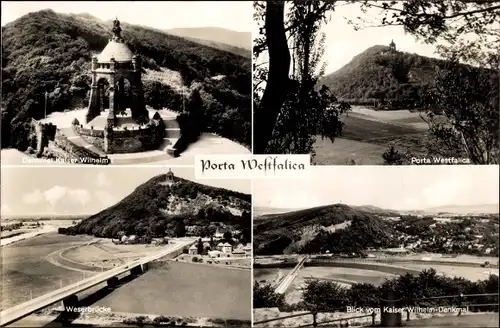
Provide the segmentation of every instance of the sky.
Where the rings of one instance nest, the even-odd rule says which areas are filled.
[[[88,214],[94,214],[116,203],[131,193],[134,189],[154,176],[168,172],[168,167],[104,167],[92,166],[84,167],[78,166],[50,167],[46,166],[26,167],[2,167],[1,172],[1,207],[2,215],[60,215],[69,214],[73,215]],[[177,176],[206,185],[224,188],[250,194],[251,190],[251,180],[213,180],[205,179],[196,181],[194,168],[188,167],[176,167],[171,170]]]
[[[255,180],[253,190],[253,203],[255,207],[264,207],[290,209],[299,208],[308,208],[339,203],[355,206],[370,205],[386,209],[403,210],[424,210],[439,206],[460,205],[474,205],[499,204],[499,173],[498,166],[444,166],[315,166],[311,168],[308,174],[296,179],[278,180]]]
[[[196,27],[219,27],[241,32],[250,32],[253,26],[252,15],[252,1],[161,1],[157,2],[143,1],[118,1],[114,2],[104,1],[53,1],[39,1],[33,2],[25,1],[1,1],[2,10],[1,17],[2,26],[28,13],[45,9],[50,9],[59,13],[88,13],[102,20],[106,21],[118,17],[121,21],[136,25],[141,25],[161,29]]]
[[[401,51],[418,54],[423,56],[440,58],[435,52],[435,46],[426,44],[422,42],[417,41],[415,37],[405,33],[402,27],[398,26],[373,27],[357,31],[352,26],[348,24],[348,19],[356,21],[356,17],[363,17],[378,23],[381,20],[380,15],[381,11],[377,9],[371,9],[365,14],[360,11],[360,4],[350,4],[340,3],[330,15],[330,20],[322,27],[321,32],[325,33],[325,52],[322,59],[326,63],[325,74],[331,73],[339,69],[351,61],[352,58],[369,48],[375,45],[389,45],[393,39],[397,49]],[[266,54],[262,54],[257,62],[268,62]],[[253,30],[254,38],[258,30],[258,24],[254,24]]]

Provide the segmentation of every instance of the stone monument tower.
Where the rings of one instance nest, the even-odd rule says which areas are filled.
[[[396,46],[393,40],[391,40],[391,43],[389,45],[390,50],[394,52],[396,51]]]
[[[141,75],[142,70],[140,58],[132,53],[121,36],[120,20],[115,19],[112,30],[113,36],[99,56],[93,56],[91,70],[92,78],[90,101],[87,114],[87,122],[89,122],[101,114],[102,111],[108,109],[107,122],[108,128],[113,128],[117,124],[116,116],[121,113],[125,113],[126,108],[130,108],[133,119],[140,124],[148,122],[148,113],[145,107]],[[126,103],[124,95],[124,83],[126,79],[130,85],[130,103]],[[107,91],[108,93],[109,104],[105,104],[103,100]],[[109,87],[104,87],[107,80]]]
[[[171,169],[169,167],[169,170],[166,175],[166,179],[165,183],[168,185],[172,185],[174,182],[174,175]]]

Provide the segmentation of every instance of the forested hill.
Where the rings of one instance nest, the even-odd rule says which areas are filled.
[[[347,64],[338,70],[326,76],[319,83],[328,86],[336,97],[344,101],[362,104],[371,104],[375,103],[407,108],[417,106],[425,93],[432,84],[435,74],[449,65],[447,61],[399,51],[392,51],[386,46],[377,45],[369,48],[356,56]],[[471,75],[486,71],[466,65],[461,65],[461,69],[467,70]]]
[[[196,226],[199,230],[198,234],[203,236],[215,233],[217,227],[230,227],[246,233],[249,242],[251,227],[251,195],[200,184],[184,179],[175,177],[173,186],[165,184],[166,175],[162,174],[152,178],[138,187],[129,195],[114,205],[82,221],[76,225],[59,232],[73,234],[87,234],[100,237],[117,238],[122,232],[128,235],[148,236],[155,237],[172,236],[178,234],[179,227]]]
[[[254,239],[255,251],[257,255],[265,255],[289,253],[323,253],[327,251],[334,252],[360,252],[369,247],[386,247],[392,245],[392,241],[396,231],[385,222],[377,213],[365,211],[342,204],[336,204],[285,213],[268,215],[261,219],[254,219]],[[381,217],[387,213],[381,212]]]
[[[31,117],[38,119],[44,115],[44,93],[49,92],[47,107],[48,113],[87,105],[90,78],[89,73],[91,56],[102,51],[111,36],[112,21],[104,22],[86,14],[78,15],[58,14],[49,9],[27,14],[2,28],[2,147],[12,146],[22,150],[27,148],[25,126]],[[221,135],[247,145],[251,144],[251,59],[162,32],[151,28],[130,25],[121,21],[123,38],[133,52],[140,54],[147,72],[144,83],[146,103],[154,108],[169,107],[173,110],[180,110],[178,88],[171,83],[172,72],[179,73],[185,86],[190,86],[197,81],[200,86],[207,126]],[[147,79],[153,70],[158,73],[156,79]]]

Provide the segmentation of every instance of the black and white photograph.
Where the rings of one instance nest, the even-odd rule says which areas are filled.
[[[333,1],[302,0],[298,1],[254,1],[253,56],[254,95],[253,148],[254,154],[310,154],[314,165],[386,165],[499,164],[499,124],[500,106],[499,97],[500,1],[425,0],[411,1],[373,1],[369,0]]]
[[[1,299],[0,326],[17,327],[128,327],[159,326],[223,327],[231,326],[251,327],[251,270],[251,180],[196,180],[193,167],[146,167],[94,166],[34,167],[22,166],[2,168],[1,203]]]
[[[254,252],[253,327],[350,327],[359,326],[400,327],[498,327],[499,223],[499,172],[496,166],[408,166],[393,167],[315,166],[307,177],[277,180],[255,180],[253,188],[253,240]]]
[[[252,88],[251,58],[252,2],[172,1],[155,2],[139,1],[49,2],[5,1],[2,5],[2,163],[11,165],[48,164],[140,165],[145,164],[193,165],[193,156],[204,154],[251,154]]]

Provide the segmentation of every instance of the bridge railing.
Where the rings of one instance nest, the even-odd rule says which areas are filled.
[[[436,306],[447,306],[456,305],[458,310],[457,313],[458,316],[462,315],[462,308],[476,308],[480,307],[495,308],[497,313],[499,305],[498,300],[499,293],[484,293],[482,294],[467,294],[427,297],[415,299],[403,299],[394,301],[396,305],[404,309],[406,306],[406,311],[401,311],[406,313],[406,321],[410,321],[412,310],[409,306],[418,304],[427,301],[433,301],[448,300],[445,304],[435,305]],[[351,326],[348,321],[370,317],[371,317],[371,324],[367,326],[375,326],[378,321],[383,321],[385,315],[395,315],[399,316],[399,320],[401,320],[402,313],[397,314],[384,312],[381,305],[379,305],[379,311],[375,310],[370,313],[323,321],[318,322],[318,314],[321,313],[327,314],[331,313],[335,313],[335,311],[312,311],[259,321],[253,322],[253,326],[262,325],[268,323],[286,320],[286,319],[310,316],[312,316],[312,323],[299,326],[297,327],[319,327],[326,324],[340,323],[340,327],[347,327]],[[468,299],[492,298],[496,297],[497,301],[493,303],[489,302],[485,303],[475,303],[467,302]],[[344,310],[344,308],[340,308],[337,310]],[[379,320],[376,319],[378,315]]]

